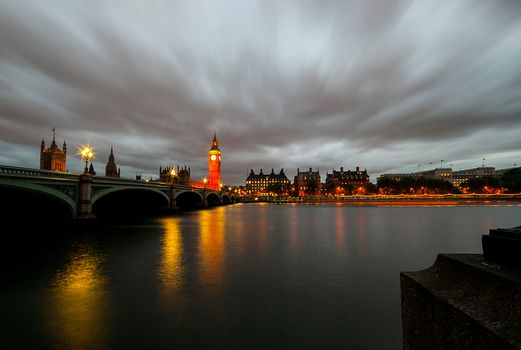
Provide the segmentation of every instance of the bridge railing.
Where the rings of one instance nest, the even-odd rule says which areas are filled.
[[[69,173],[27,168],[11,166],[0,165],[0,176],[9,176],[39,178],[52,178],[79,181],[80,174]],[[93,176],[93,181],[98,184],[131,185],[158,187],[162,188],[171,186],[171,183],[155,181],[148,181],[120,178],[115,178],[99,176]],[[194,191],[201,191],[204,189],[195,186],[180,184],[173,184],[174,188],[178,190]],[[206,188],[207,191],[220,192],[207,188]],[[219,191],[223,193],[226,191]]]
[[[16,176],[35,177],[51,177],[65,179],[70,179],[77,180],[80,176],[77,174],[67,173],[44,170],[27,168],[10,166],[0,165],[0,175]]]
[[[109,184],[107,183],[118,184],[124,184],[145,186],[152,187],[168,187],[172,186],[171,182],[152,181],[142,180],[138,180],[126,178],[120,178],[97,176],[93,176],[93,181],[96,183],[102,183]],[[172,184],[177,189],[183,190],[187,190],[196,189],[193,187],[188,185],[176,184]]]

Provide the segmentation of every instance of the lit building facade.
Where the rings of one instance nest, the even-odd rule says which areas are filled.
[[[452,168],[438,168],[421,172],[407,173],[398,173],[382,174],[379,178],[385,177],[399,182],[402,178],[407,177],[419,178],[420,177],[444,180],[448,181],[459,189],[462,183],[472,178],[487,176],[495,177],[499,175],[496,171],[494,167],[478,167],[476,168],[453,171]]]
[[[215,133],[212,141],[212,145],[208,153],[208,184],[206,187],[216,190],[220,190],[221,186],[221,153],[218,146],[218,142]]]
[[[111,147],[111,150],[108,161],[106,165],[105,174],[106,177],[112,177],[119,178],[120,176],[120,170],[117,166],[115,160],[115,158],[113,152],[113,147]]]
[[[41,146],[40,159],[40,169],[54,171],[63,172],[67,172],[66,163],[66,150],[67,152],[66,142],[64,141],[62,149],[56,145],[55,138],[55,131],[53,128],[53,138],[50,147],[46,148],[44,139],[42,138]]]
[[[285,174],[282,168],[278,174],[276,174],[273,168],[270,174],[264,174],[261,168],[259,174],[254,173],[253,169],[251,169],[250,173],[245,181],[245,190],[247,195],[274,195],[287,196],[290,188],[290,182]]]
[[[300,169],[297,169],[297,174],[294,179],[294,188],[296,196],[316,195],[320,195],[321,189],[321,179],[319,170],[313,172],[311,167],[309,170],[310,171],[300,172]]]
[[[333,170],[331,174],[327,173],[325,183],[326,187],[330,193],[337,194],[351,194],[346,192],[348,188],[350,192],[359,194],[363,194],[365,187],[369,182],[370,178],[366,170],[362,171],[357,166],[355,171],[347,170],[346,172],[342,166],[339,171]]]
[[[452,176],[449,180],[453,185],[459,188],[462,183],[472,178],[475,178],[487,176],[494,177],[499,176],[494,167],[476,167],[478,168],[467,169],[455,171],[452,172]]]

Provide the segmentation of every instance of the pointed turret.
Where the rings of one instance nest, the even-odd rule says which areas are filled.
[[[211,150],[219,150],[218,145],[218,141],[216,137],[216,133],[214,133],[214,137],[213,137]]]
[[[120,177],[120,168],[119,170],[116,164],[114,155],[113,150],[113,146],[111,146],[111,150],[110,153],[106,167],[105,176],[108,177]],[[161,166],[160,168],[160,174],[161,172]]]

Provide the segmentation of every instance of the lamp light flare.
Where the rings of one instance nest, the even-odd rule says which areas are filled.
[[[78,154],[84,159],[87,160],[94,158],[94,153],[95,155],[94,149],[93,147],[89,145],[86,145],[81,147]]]

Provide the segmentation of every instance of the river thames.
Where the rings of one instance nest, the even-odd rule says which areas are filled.
[[[520,226],[521,203],[512,203],[444,206],[431,205],[355,206],[331,204],[240,204],[184,213],[132,223],[95,225],[89,228],[72,229],[47,239],[34,229],[25,229],[22,222],[16,230],[4,230],[3,234],[22,237],[10,248],[4,243],[3,276],[1,294],[1,348],[113,349],[174,348],[319,348],[398,349],[402,348],[399,272],[422,270],[432,265],[438,253],[481,253],[481,236],[491,228]]]

